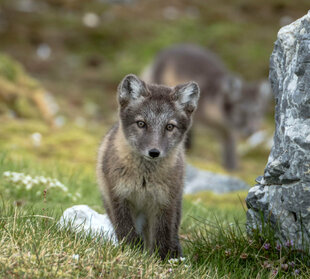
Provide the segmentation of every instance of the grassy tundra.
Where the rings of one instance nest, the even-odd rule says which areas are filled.
[[[86,169],[74,167],[56,161],[48,163],[40,163],[34,160],[12,160],[10,154],[1,152],[0,164],[0,191],[1,195],[0,240],[1,245],[0,260],[0,278],[164,278],[291,278],[295,276],[308,278],[310,271],[307,267],[309,260],[308,256],[294,250],[290,243],[277,243],[267,227],[264,234],[255,234],[251,237],[247,237],[244,226],[245,220],[244,200],[246,192],[220,195],[205,193],[184,196],[183,213],[180,234],[181,241],[184,251],[185,259],[177,261],[161,261],[158,257],[143,253],[138,249],[132,249],[123,244],[116,246],[109,242],[103,242],[85,235],[68,230],[59,230],[56,224],[63,210],[74,204],[87,204],[102,213],[101,203],[97,190],[93,172]],[[49,177],[55,180],[49,181]]]
[[[26,67],[25,71],[9,59],[0,57],[0,278],[295,278],[310,278],[309,256],[294,250],[290,243],[276,243],[267,226],[263,235],[255,234],[248,238],[245,232],[245,192],[217,195],[210,193],[202,193],[184,196],[183,211],[180,234],[185,257],[184,261],[160,261],[158,257],[145,254],[122,244],[118,246],[66,230],[59,230],[56,224],[64,209],[77,204],[87,204],[96,211],[104,213],[95,177],[95,162],[97,150],[101,138],[116,118],[116,86],[122,76],[130,72],[139,73],[158,50],[173,43],[188,41],[208,47],[220,56],[231,70],[250,80],[265,78],[268,73],[268,61],[276,36],[281,18],[286,15],[297,18],[304,14],[308,8],[308,0],[293,1],[209,1],[170,1],[176,7],[177,13],[162,0],[145,1],[129,6],[103,4],[98,1],[46,1],[47,5],[40,8],[43,12],[28,12],[16,7],[18,1],[0,0],[0,27],[1,40],[0,51],[14,57]],[[205,127],[198,127],[193,150],[187,156],[189,162],[198,167],[222,173],[226,172],[220,165],[219,144]],[[51,128],[47,122],[41,119],[40,112],[29,98],[24,86],[28,78],[27,71],[37,78],[42,86],[52,92],[58,104],[57,127]],[[263,144],[251,149],[245,141],[238,146],[242,162],[239,170],[233,173],[253,186],[255,178],[263,172],[269,151]],[[83,17],[88,11],[102,15],[102,20],[96,28],[89,28],[83,24]],[[8,84],[21,96],[8,106],[1,97]],[[35,54],[41,43],[51,46],[51,57],[45,60]],[[263,128],[271,137],[274,125],[271,112],[264,123]]]

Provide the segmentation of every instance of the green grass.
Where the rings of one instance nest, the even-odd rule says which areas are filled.
[[[59,230],[56,224],[56,218],[52,211],[47,211],[39,216],[35,210],[1,205],[0,234],[0,241],[1,245],[0,260],[0,278],[7,278],[123,278],[166,278],[171,277],[170,264],[166,263],[161,263],[158,258],[153,257],[124,245],[114,246],[110,243],[97,240],[93,240],[89,237],[72,233],[68,230]],[[190,267],[186,268],[185,263],[173,268],[174,278],[199,278],[194,274],[200,271],[198,267],[194,273]]]
[[[76,204],[86,204],[100,213],[104,213],[95,177],[96,152],[101,138],[117,117],[115,95],[117,84],[129,72],[139,74],[161,48],[184,41],[199,44],[217,53],[224,61],[228,68],[248,80],[260,80],[268,75],[268,63],[281,17],[288,15],[295,19],[305,14],[309,8],[308,0],[264,0],[260,1],[230,0],[189,1],[185,0],[167,2],[162,0],[135,1],[133,5],[114,5],[104,4],[100,1],[61,1],[47,0],[42,11],[30,13],[16,9],[18,1],[0,0],[1,9],[7,28],[1,29],[1,51],[14,57],[54,95],[60,107],[59,114],[66,119],[66,125],[52,129],[39,118],[28,99],[17,100],[15,108],[0,101],[0,278],[270,278],[294,278],[291,272],[300,271],[298,278],[310,278],[309,256],[290,248],[279,252],[276,248],[276,241],[268,228],[262,233],[255,232],[251,238],[245,232],[245,192],[218,195],[207,192],[184,196],[180,235],[186,261],[175,265],[122,244],[117,247],[68,230],[59,230],[56,225],[63,210]],[[220,146],[217,139],[204,127],[197,126],[194,149],[188,154],[188,161],[198,167],[219,173],[228,174],[220,165]],[[241,168],[232,174],[253,185],[255,178],[263,173],[269,151],[262,146],[252,149],[241,142]],[[43,183],[27,191],[24,186],[10,181],[2,174],[7,171],[23,173],[32,177],[41,176],[55,178],[65,185],[76,200],[57,188],[49,188]],[[22,67],[6,56],[0,55],[0,76],[13,83],[29,81],[29,86],[36,85],[35,81],[27,76]],[[87,28],[81,23],[84,12],[94,12],[101,16],[101,22],[96,29]],[[48,43],[52,49],[52,58],[42,62],[35,54],[39,43]],[[179,15],[174,21],[163,17],[164,8],[171,5],[177,8]],[[270,115],[263,128],[271,135],[274,129],[274,120]],[[35,146],[32,139],[33,133],[40,133],[42,137],[40,146]],[[188,8],[196,8],[199,16],[193,17],[187,15]],[[74,122],[77,117],[83,118],[86,124],[83,128]],[[9,112],[13,109],[21,118],[11,119]],[[98,66],[90,66],[89,60],[97,60]],[[96,108],[92,111],[87,109],[88,105]],[[270,248],[263,248],[269,242]]]
[[[176,264],[165,261],[160,261],[158,257],[124,245],[116,246],[109,242],[104,242],[99,239],[93,239],[88,235],[72,232],[70,228],[61,230],[57,227],[57,223],[64,209],[75,204],[87,204],[99,212],[103,212],[99,194],[93,174],[74,167],[70,170],[65,168],[58,162],[52,167],[46,162],[37,164],[35,160],[20,160],[12,159],[10,153],[2,152],[0,158],[0,245],[0,277],[7,278],[161,278],[292,278],[292,272],[299,271],[304,279],[310,274],[310,270],[306,267],[309,257],[291,249],[282,249],[280,253],[276,248],[276,241],[268,228],[262,233],[254,232],[253,237],[248,237],[245,231],[245,215],[244,202],[245,192],[220,195],[205,193],[184,196],[183,215],[180,234],[186,260]],[[73,202],[64,194],[47,190],[45,195],[32,195],[24,188],[15,192],[16,183],[8,181],[3,174],[7,170],[25,173],[34,176],[43,176],[55,178],[65,184],[71,193],[80,192],[82,197]],[[265,243],[270,243],[270,248],[264,249]],[[291,266],[293,261],[295,266]]]

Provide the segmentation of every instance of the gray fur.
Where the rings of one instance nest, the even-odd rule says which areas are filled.
[[[195,109],[199,96],[199,86],[195,83],[189,83],[172,88],[164,86],[148,85],[133,75],[127,75],[120,84],[118,90],[119,110],[120,120],[110,131],[103,141],[98,154],[97,175],[105,208],[114,226],[118,240],[124,240],[132,244],[141,243],[150,252],[157,250],[162,258],[169,257],[177,257],[182,255],[182,250],[179,241],[178,233],[181,217],[182,198],[184,174],[184,151],[183,144],[185,135],[191,124],[192,113]],[[156,158],[149,157],[148,151],[155,148],[160,151],[160,156]],[[142,121],[147,125],[142,128],[138,126],[137,121]],[[167,124],[176,125],[172,131],[167,130]]]
[[[148,70],[149,82],[168,85],[172,86],[176,83],[187,82],[192,79],[198,83],[201,91],[200,101],[197,109],[196,118],[208,126],[214,129],[221,138],[223,145],[223,161],[226,168],[233,169],[237,167],[236,145],[235,147],[236,138],[240,136],[248,136],[258,130],[271,95],[269,86],[265,83],[246,83],[236,76],[231,75],[219,58],[209,51],[194,45],[177,45],[164,50],[157,55],[153,64]]]

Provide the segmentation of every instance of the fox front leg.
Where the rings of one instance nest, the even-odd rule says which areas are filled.
[[[134,224],[130,209],[128,205],[128,201],[122,200],[124,201],[114,200],[113,207],[112,212],[113,210],[113,222],[115,230],[115,231],[118,241],[122,241],[124,239],[128,244],[135,245],[142,245],[142,241],[141,237],[137,234]]]
[[[226,169],[230,170],[234,170],[237,169],[238,165],[237,153],[236,146],[236,139],[234,134],[232,133],[228,133],[223,136],[223,163]]]
[[[182,256],[182,252],[181,247],[179,242],[178,233],[175,222],[177,221],[176,218],[171,210],[165,210],[160,213],[157,220],[155,230],[155,237],[156,247],[158,250],[159,256],[164,260],[168,255],[170,259],[171,258],[176,258]]]

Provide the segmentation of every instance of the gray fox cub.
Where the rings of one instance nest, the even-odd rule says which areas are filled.
[[[178,85],[172,88],[168,86],[147,84],[134,75],[127,75],[118,87],[119,121],[109,132],[105,137],[99,149],[97,169],[98,181],[106,211],[114,227],[119,241],[124,240],[129,243],[142,243],[148,251],[153,252],[157,249],[161,258],[182,256],[182,251],[179,241],[178,233],[181,217],[184,170],[184,138],[191,125],[193,113],[197,107],[199,96],[199,86],[194,82]]]

